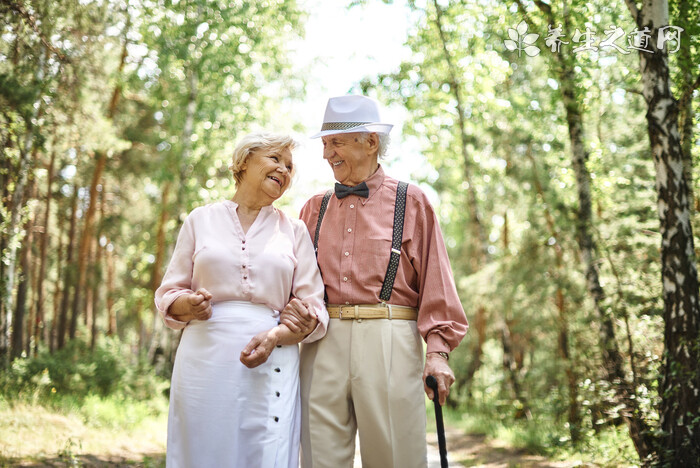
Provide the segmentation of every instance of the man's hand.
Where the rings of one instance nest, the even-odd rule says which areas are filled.
[[[433,400],[434,396],[433,390],[425,384],[425,380],[428,375],[432,375],[436,378],[440,405],[444,405],[448,396],[450,387],[455,381],[454,373],[449,366],[447,359],[437,353],[427,353],[426,360],[423,376],[424,388],[429,399]]]
[[[294,333],[307,335],[314,330],[318,322],[317,317],[310,309],[307,305],[297,298],[292,298],[290,301],[280,313],[280,323],[285,325]]]
[[[277,328],[273,328],[273,329],[259,333],[251,339],[241,352],[240,356],[240,360],[247,368],[254,368],[266,362],[269,356],[279,342],[279,338],[277,334]]]
[[[199,288],[196,292],[178,297],[171,305],[169,309],[169,314],[177,320],[187,322],[191,320],[208,320],[212,315],[211,300],[213,295],[203,288]]]

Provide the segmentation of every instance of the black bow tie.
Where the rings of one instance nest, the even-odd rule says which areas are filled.
[[[369,194],[369,189],[366,183],[363,182],[355,186],[347,186],[339,183],[335,183],[335,194],[338,199],[341,199],[349,195],[353,194],[357,195],[361,197],[368,198]]]

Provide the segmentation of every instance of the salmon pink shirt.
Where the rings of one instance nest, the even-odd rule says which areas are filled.
[[[334,194],[330,199],[320,231],[318,245],[318,260],[326,290],[329,304],[372,304],[381,302],[379,297],[390,257],[395,203],[398,180],[386,176],[381,166],[365,181],[369,189],[369,198],[364,198],[353,194],[339,200]],[[467,333],[468,323],[455,286],[449,260],[435,213],[426,196],[417,186],[409,185],[408,189],[399,266],[389,304],[418,308],[417,328],[427,344],[427,352],[451,352]],[[314,237],[323,193],[311,197],[302,209],[300,216],[310,233]]]
[[[245,301],[265,305],[276,311],[281,311],[289,301],[291,294],[309,304],[318,317],[319,322],[315,330],[305,338],[303,342],[312,342],[324,336],[327,328],[328,315],[323,302],[324,286],[317,266],[312,242],[305,226],[301,221],[291,218],[272,206],[263,207],[248,232],[244,233],[237,215],[237,203],[227,200],[194,209],[186,218],[180,231],[170,264],[155,295],[155,303],[167,326],[174,329],[183,329],[187,322],[178,321],[168,314],[168,308],[180,296],[204,288],[212,294],[212,303],[228,301]]]

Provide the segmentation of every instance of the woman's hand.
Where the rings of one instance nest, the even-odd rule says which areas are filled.
[[[240,360],[247,368],[254,368],[266,362],[269,356],[279,342],[278,326],[272,329],[259,333],[251,339],[241,352],[240,356]]]
[[[178,321],[188,322],[192,320],[208,320],[212,315],[211,300],[213,295],[203,288],[199,288],[196,292],[180,296],[172,303],[168,310],[169,315]]]
[[[313,331],[316,327],[318,322],[317,317],[311,310],[309,306],[297,298],[292,298],[290,301],[280,313],[280,323],[287,326],[293,333],[307,335]]]

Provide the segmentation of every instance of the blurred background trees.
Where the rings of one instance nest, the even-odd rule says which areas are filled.
[[[472,330],[451,359],[457,378],[449,404],[473,431],[505,432],[531,450],[580,453],[611,436],[610,463],[654,463],[680,467],[698,463],[700,360],[698,295],[694,234],[697,230],[698,87],[700,83],[700,1],[588,2],[410,0],[406,6],[412,22],[406,42],[412,54],[394,73],[367,77],[354,88],[406,109],[403,137],[415,143],[431,165],[414,178],[434,190],[457,284]],[[282,102],[304,99],[304,78],[293,73],[286,44],[303,34],[305,11],[293,1],[121,0],[117,1],[5,0],[0,5],[0,190],[3,201],[0,222],[0,356],[4,373],[32,378],[43,365],[29,366],[77,341],[95,349],[105,335],[112,336],[167,378],[178,335],[164,330],[152,307],[152,295],[167,264],[181,218],[193,207],[232,195],[227,159],[237,138],[257,125],[273,126]],[[670,24],[684,29],[660,47],[658,29]]]

